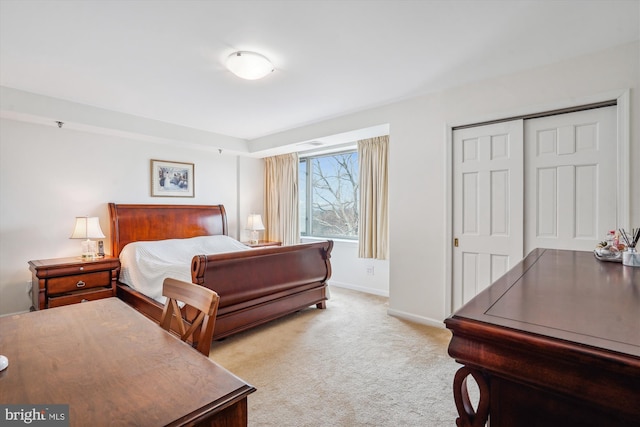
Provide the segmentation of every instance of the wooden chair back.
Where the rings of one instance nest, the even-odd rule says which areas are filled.
[[[203,354],[208,357],[212,340],[219,301],[219,297],[217,293],[203,286],[170,278],[166,278],[163,283],[163,295],[167,297],[160,322],[160,326],[170,332],[174,315],[180,338],[184,341],[191,337],[195,348]],[[194,308],[200,312],[190,325],[182,316],[178,301]]]

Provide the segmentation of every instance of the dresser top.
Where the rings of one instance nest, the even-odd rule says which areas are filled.
[[[591,252],[560,250],[536,249],[501,278],[452,315],[452,319],[468,319],[484,323],[491,326],[500,327],[629,355],[640,357],[640,269],[616,263],[598,261]]]

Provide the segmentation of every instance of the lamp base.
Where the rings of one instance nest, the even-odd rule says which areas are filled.
[[[253,244],[258,244],[259,242],[259,231],[255,230],[252,230],[250,233],[250,243]]]
[[[95,259],[97,251],[96,246],[96,241],[87,240],[82,242],[82,258],[85,259]]]

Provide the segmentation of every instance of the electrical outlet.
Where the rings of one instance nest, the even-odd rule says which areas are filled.
[[[374,266],[368,266],[366,270],[368,276],[374,276]]]

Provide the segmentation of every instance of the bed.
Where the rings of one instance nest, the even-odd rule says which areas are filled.
[[[330,257],[333,244],[331,240],[276,247],[250,248],[241,245],[231,252],[213,253],[193,253],[189,262],[183,266],[193,282],[214,290],[220,295],[220,300],[213,339],[217,340],[286,315],[314,305],[319,309],[325,309],[328,298],[328,287],[327,282],[331,275]],[[184,240],[194,240],[206,236],[228,236],[226,212],[223,205],[177,205],[121,204],[109,203],[112,254],[121,258],[122,271],[134,267],[120,256],[128,251],[127,245],[141,242],[180,243]],[[135,283],[126,284],[119,279],[116,296],[155,321],[159,321],[163,307],[162,301],[137,288]],[[184,314],[188,321],[194,315],[187,309]]]

